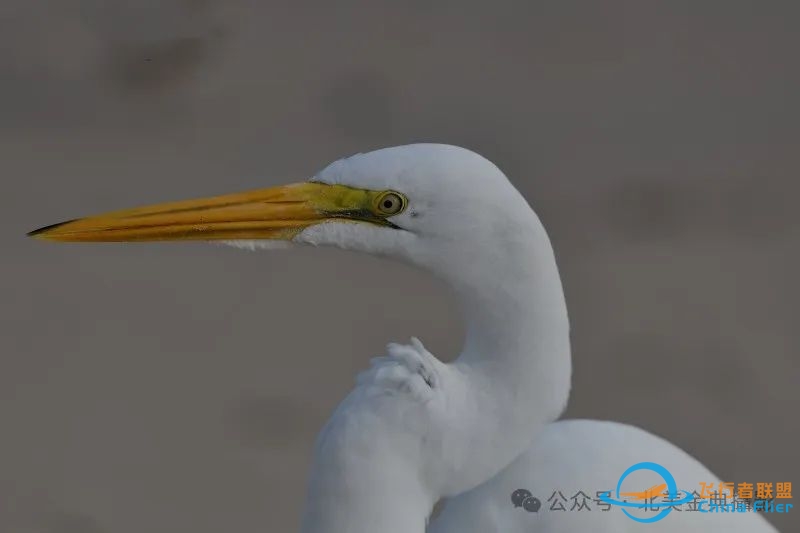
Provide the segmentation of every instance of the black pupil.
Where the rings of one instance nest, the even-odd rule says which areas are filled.
[[[383,204],[385,208],[389,209],[390,208],[393,206],[393,201],[389,199],[386,199]]]

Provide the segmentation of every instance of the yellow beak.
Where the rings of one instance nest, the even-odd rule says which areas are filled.
[[[376,205],[382,192],[318,183],[299,183],[288,185],[203,199],[173,202],[107,213],[48,226],[32,231],[27,235],[40,239],[65,242],[113,242],[146,241],[272,239],[290,240],[307,227],[333,219],[367,222],[384,226],[395,227],[378,210]]]

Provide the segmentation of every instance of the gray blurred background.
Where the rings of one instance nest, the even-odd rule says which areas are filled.
[[[251,253],[209,245],[50,245],[24,238],[29,229],[76,216],[152,202],[238,191],[309,177],[330,161],[356,152],[417,141],[446,142],[472,148],[496,162],[528,198],[549,229],[559,258],[574,329],[574,387],[568,415],[629,421],[671,439],[730,482],[798,482],[798,271],[800,136],[798,2],[693,1],[342,2],[4,0],[0,8],[0,243],[0,531],[15,533],[139,533],[296,531],[314,434],[372,356],[382,354],[384,344],[417,335],[444,360],[458,352],[462,330],[444,289],[422,273],[373,258],[326,250]],[[787,532],[798,528],[796,514],[769,517]]]

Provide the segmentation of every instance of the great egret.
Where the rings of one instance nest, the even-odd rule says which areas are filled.
[[[42,228],[31,235],[45,240],[79,242],[178,240],[220,240],[247,248],[271,247],[275,240],[297,244],[326,245],[386,256],[422,267],[449,284],[460,306],[467,332],[462,352],[452,364],[441,363],[414,338],[409,345],[389,345],[386,356],[374,361],[322,430],[316,446],[303,523],[305,533],[423,533],[435,502],[475,489],[453,499],[430,529],[437,532],[502,531],[621,531],[596,528],[585,518],[530,525],[508,499],[516,476],[532,488],[608,480],[580,455],[586,450],[603,464],[630,466],[630,451],[654,445],[654,437],[619,426],[602,426],[594,422],[551,423],[561,414],[568,398],[571,369],[567,312],[557,266],[548,236],[530,206],[495,165],[471,151],[447,145],[419,144],[384,149],[335,161],[308,182],[199,200],[183,201],[103,214]],[[672,446],[667,455],[702,476],[708,472]],[[750,532],[771,530],[752,513],[746,517]],[[708,523],[697,527],[684,525],[679,531],[710,531]],[[577,440],[561,438],[574,432]],[[518,456],[517,462],[497,475]]]

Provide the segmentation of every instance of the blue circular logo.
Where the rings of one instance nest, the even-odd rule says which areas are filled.
[[[598,498],[606,503],[622,507],[622,511],[632,520],[643,523],[651,523],[659,521],[666,517],[673,509],[673,507],[693,501],[692,494],[678,489],[674,477],[665,467],[653,462],[642,462],[629,467],[621,476],[616,487],[617,498],[621,493],[622,484],[627,477],[634,472],[642,470],[654,472],[660,476],[666,485],[666,492],[670,501],[656,503],[644,501],[640,503],[616,500],[612,499],[606,494],[601,494]],[[662,509],[654,517],[642,518],[633,515],[626,508],[639,508]],[[678,499],[681,493],[686,495],[682,498]],[[646,500],[646,496],[639,497]]]

